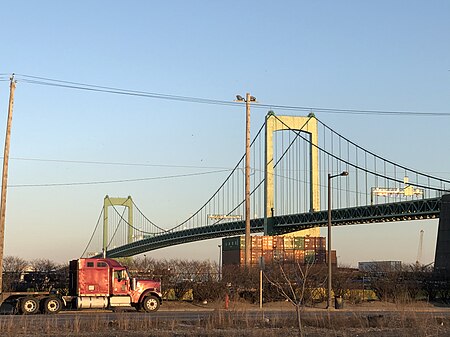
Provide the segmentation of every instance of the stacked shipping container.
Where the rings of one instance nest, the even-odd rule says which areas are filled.
[[[312,263],[321,264],[326,263],[327,256],[326,245],[326,239],[323,237],[305,237],[283,236],[251,236],[251,265],[258,265],[260,257],[263,257],[265,264],[280,263],[301,263],[299,264]],[[222,239],[222,257],[223,265],[228,265],[232,264],[239,265],[244,265],[245,253],[245,240],[244,236],[226,238]],[[332,251],[332,263],[336,265],[336,256],[335,251]]]

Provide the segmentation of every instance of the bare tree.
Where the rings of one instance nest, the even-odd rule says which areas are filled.
[[[225,265],[222,269],[222,280],[224,284],[228,284],[229,286],[230,295],[245,299],[254,303],[258,300],[259,274],[259,268],[253,267],[247,268],[243,266],[231,265]],[[269,292],[264,292],[265,294],[269,294]]]
[[[356,288],[354,280],[357,278],[358,271],[350,268],[350,267],[341,266],[335,269],[332,280],[333,284],[332,288],[334,293],[336,297],[347,298],[350,294],[350,292]]]
[[[19,257],[13,256],[6,256],[3,260],[3,290],[8,291],[14,290],[16,286],[20,281],[21,274],[22,274],[28,265],[27,261]]]
[[[183,299],[184,295],[190,290],[194,288],[195,283],[197,288],[200,294],[196,297],[202,297],[206,296],[209,300],[212,294],[217,293],[216,285],[218,278],[218,268],[216,262],[204,261],[196,261],[176,259],[168,260],[156,260],[145,256],[131,259],[122,262],[129,267],[131,273],[136,276],[160,280],[163,296],[164,298],[177,299]],[[206,290],[203,288],[214,288],[214,290]]]
[[[13,256],[6,256],[3,260],[3,272],[20,272],[24,271],[28,264],[29,263],[25,260],[19,257]]]
[[[297,264],[280,265],[271,272],[265,272],[264,274],[266,279],[271,285],[275,287],[282,296],[285,299],[295,307],[296,312],[299,335],[303,337],[304,335],[301,319],[301,312],[303,308],[305,300],[310,294],[312,289],[322,286],[325,282],[321,268],[316,268],[315,264],[306,264],[302,265],[297,263]],[[321,280],[320,284],[317,284],[317,280]]]
[[[54,262],[48,259],[36,259],[32,261],[31,260],[31,265],[34,271],[37,272],[51,272],[56,270],[59,266]]]

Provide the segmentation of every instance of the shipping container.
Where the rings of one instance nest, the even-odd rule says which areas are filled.
[[[326,263],[326,251],[316,251],[315,258],[315,263],[320,264],[322,264]]]
[[[263,246],[263,250],[266,251],[273,250],[273,237],[271,236],[263,236],[263,243],[262,241]]]
[[[294,250],[292,249],[285,249],[284,254],[284,261],[289,263],[293,263],[295,261],[294,256]]]
[[[305,260],[305,254],[304,250],[294,250],[294,260],[295,262],[300,264],[304,264]]]
[[[262,256],[263,251],[261,250],[263,249],[252,249],[251,252],[251,257],[254,258],[252,257],[257,257]]]
[[[337,251],[333,250],[331,252],[331,261],[332,265],[337,265],[337,259],[336,252]],[[328,251],[326,251],[326,263],[328,263]]]
[[[284,249],[293,249],[294,247],[294,237],[286,236],[284,238]]]
[[[284,260],[284,250],[273,250],[273,261],[276,262],[283,262]]]
[[[263,239],[263,237],[261,236],[252,236],[251,239],[251,245],[252,249],[254,248],[258,249],[262,249]]]
[[[313,250],[315,249],[315,245],[316,239],[315,237],[306,237],[304,238],[305,250]]]
[[[316,240],[316,251],[319,247],[320,248],[326,249],[326,238],[324,237],[317,237]]]
[[[230,250],[228,251],[224,250],[222,254],[222,261],[223,265],[239,265],[240,263],[240,251],[238,250]]]
[[[284,240],[283,236],[275,236],[277,237],[273,237],[273,249],[276,250],[280,250],[280,251],[284,249]]]
[[[309,250],[305,250],[305,263],[306,263],[310,264],[315,263],[316,254],[315,250],[311,250],[311,249]]]
[[[245,237],[243,236],[239,236],[237,237],[223,238],[222,241],[222,247],[223,251],[227,251],[244,249],[245,247]]]
[[[305,248],[305,238],[303,237],[294,237],[294,247],[295,249],[304,250]]]

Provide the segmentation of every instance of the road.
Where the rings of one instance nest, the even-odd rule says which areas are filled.
[[[191,322],[200,320],[204,320],[217,315],[238,315],[242,318],[253,320],[264,319],[275,319],[295,317],[295,309],[267,309],[261,310],[255,309],[233,310],[198,308],[200,309],[174,310],[162,309],[154,313],[137,312],[133,310],[126,310],[115,312],[104,310],[85,310],[81,311],[69,310],[63,311],[56,315],[12,315],[12,311],[0,311],[0,323],[4,320],[42,320],[50,320],[53,322],[60,322],[71,321],[75,319],[80,321],[96,319],[103,321],[112,321],[120,319],[125,319],[129,321],[138,320],[144,320],[173,321],[171,320]],[[386,309],[344,309],[327,311],[326,309],[314,308],[308,308],[301,313],[303,318],[322,318],[332,317],[336,318],[355,317],[363,318],[372,317],[401,317],[405,316],[424,317],[439,317],[450,319],[450,308],[428,308],[396,310]]]

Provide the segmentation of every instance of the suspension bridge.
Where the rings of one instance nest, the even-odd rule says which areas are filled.
[[[251,232],[277,235],[327,225],[328,218],[327,209],[329,174],[334,175],[330,191],[332,202],[332,226],[440,218],[443,194],[449,193],[450,181],[409,168],[371,152],[340,134],[311,114],[306,117],[279,116],[270,111],[251,143],[250,157],[251,163]],[[144,215],[131,198],[105,198],[103,207],[93,234],[83,255],[100,255],[103,249],[109,257],[130,256],[165,247],[196,241],[243,234],[245,230],[244,179],[245,154],[233,168],[225,180],[197,211],[175,227],[157,225]],[[449,240],[439,233],[438,241]],[[339,172],[348,171],[348,176],[340,177]]]

